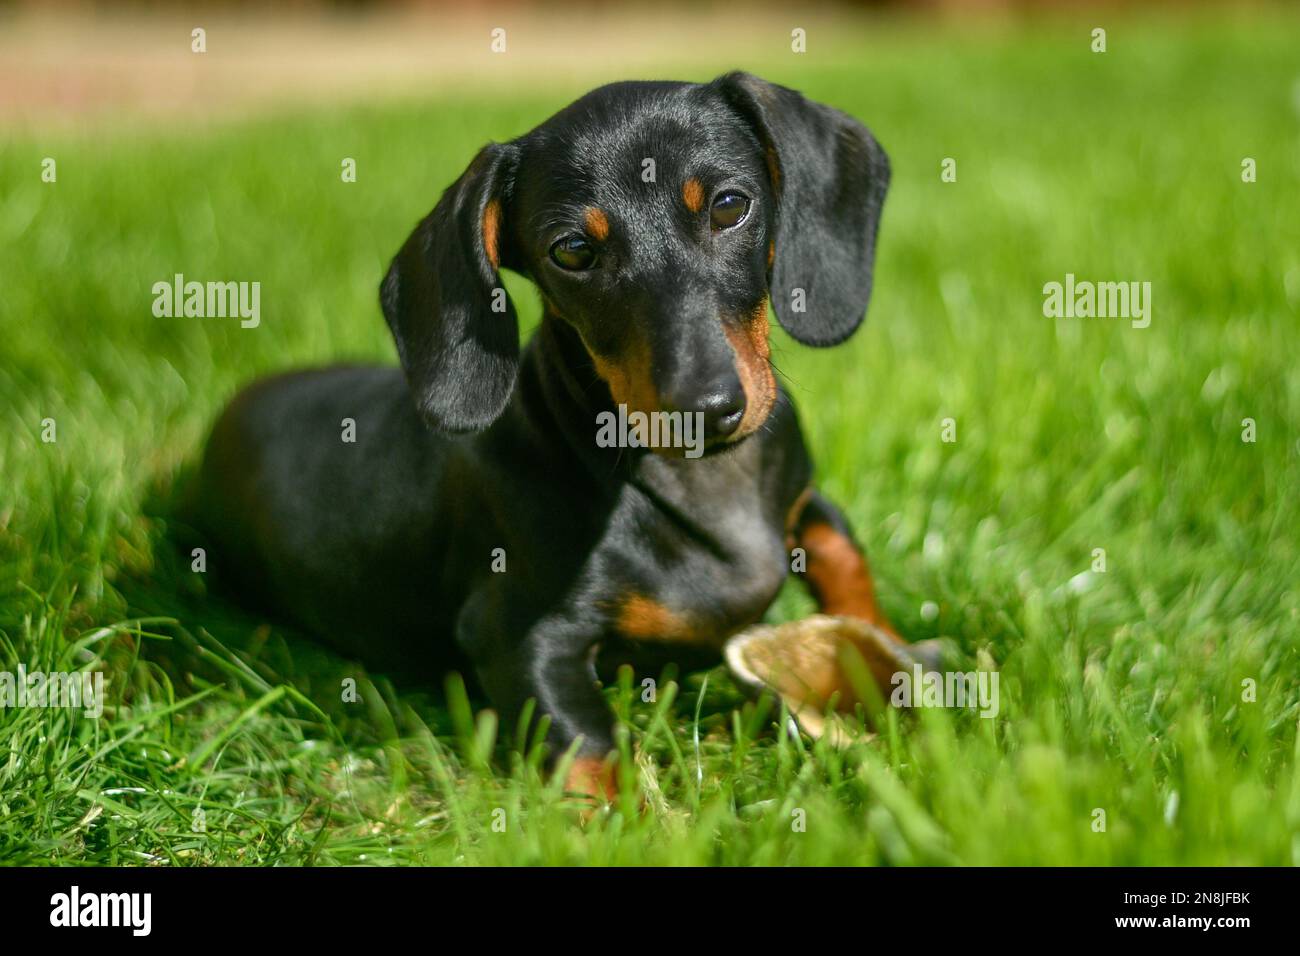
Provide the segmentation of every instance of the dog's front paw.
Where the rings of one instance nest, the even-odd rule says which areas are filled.
[[[611,758],[592,756],[579,756],[572,764],[566,776],[565,791],[593,800],[599,808],[612,804],[618,796],[618,790],[614,765]]]

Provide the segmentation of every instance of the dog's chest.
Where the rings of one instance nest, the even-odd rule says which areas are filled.
[[[780,510],[764,500],[760,485],[742,472],[720,468],[705,481],[657,481],[655,491],[657,502],[642,537],[635,585],[620,597],[618,628],[628,639],[716,646],[734,632],[758,620],[778,594],[789,568],[782,526],[772,516]]]

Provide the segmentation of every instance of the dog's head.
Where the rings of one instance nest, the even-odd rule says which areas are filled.
[[[761,426],[777,393],[769,358],[767,299],[783,327],[798,341],[819,347],[840,343],[861,324],[870,296],[877,225],[889,177],[887,156],[866,128],[849,116],[746,73],[730,73],[709,84],[630,82],[599,87],[516,141],[485,146],[402,247],[381,287],[381,301],[421,414],[436,428],[456,432],[484,429],[500,415],[513,387],[519,352],[517,319],[498,275],[507,267],[536,282],[549,313],[575,328],[615,401],[634,411],[701,412],[710,442],[736,441]]]

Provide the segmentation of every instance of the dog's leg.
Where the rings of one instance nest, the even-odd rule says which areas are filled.
[[[803,549],[807,567],[801,575],[823,614],[860,618],[873,625],[899,645],[906,645],[880,607],[868,563],[845,518],[838,508],[814,489],[809,488],[792,509],[788,523],[788,545]],[[880,686],[888,687],[893,673],[907,667],[902,657],[895,658],[875,643],[861,645],[865,661]]]
[[[574,763],[567,776],[566,789],[583,793],[604,803],[612,802],[617,792],[611,755],[615,748],[612,732],[613,716],[595,682],[593,651],[599,634],[577,616],[559,613],[536,622],[520,642],[503,641],[501,627],[489,625],[481,617],[479,624],[466,627],[466,618],[462,616],[460,643],[471,659],[484,690],[501,713],[503,721],[515,722],[529,698],[535,701],[537,718],[546,715],[551,719],[546,739],[550,762],[564,754],[576,739],[581,741]]]
[[[845,518],[838,508],[818,492],[810,488],[801,498],[790,521],[791,546],[802,548],[806,556],[806,568],[803,577],[822,613],[855,617],[868,621],[897,641],[902,641],[878,604],[868,563]]]

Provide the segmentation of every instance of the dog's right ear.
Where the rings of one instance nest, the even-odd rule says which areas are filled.
[[[867,128],[851,116],[803,97],[800,93],[738,71],[719,78],[712,86],[752,128],[762,147],[775,203],[775,243],[768,281],[773,308],[780,323],[797,341],[820,348],[844,341],[862,323],[872,292],[876,241],[882,207],[890,177],[888,156]],[[793,307],[794,293],[802,290],[806,300],[799,309]]]
[[[513,389],[519,358],[518,318],[498,275],[506,236],[503,224],[504,195],[515,165],[515,147],[493,143],[481,150],[458,180],[447,189],[431,213],[420,222],[393,261],[380,289],[381,305],[419,412],[432,427],[449,432],[473,432],[487,427],[501,414]]]

